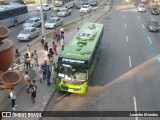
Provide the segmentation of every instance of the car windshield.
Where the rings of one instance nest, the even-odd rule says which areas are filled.
[[[140,4],[139,7],[144,8],[144,5],[142,4]]]
[[[51,23],[55,23],[56,19],[50,19],[46,22]]]
[[[33,23],[35,21],[33,20],[27,20],[26,23]]]
[[[158,22],[154,21],[151,21],[150,24],[156,26],[158,26]]]
[[[62,81],[66,83],[78,84],[81,83],[86,82],[87,78],[88,80],[87,75],[87,71],[85,67],[77,66],[79,67],[75,66],[74,66],[66,64],[60,64],[62,65],[58,65],[58,76],[61,80]]]
[[[60,12],[66,12],[67,9],[61,9]]]
[[[82,6],[82,8],[88,8],[88,6]]]
[[[30,34],[30,30],[28,29],[23,29],[21,32],[21,34]]]

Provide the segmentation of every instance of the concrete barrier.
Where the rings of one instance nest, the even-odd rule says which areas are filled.
[[[0,111],[4,111],[7,105],[11,104],[11,100],[8,98],[9,94],[9,92],[7,91],[0,91]],[[19,94],[22,90],[23,89],[27,88],[26,87],[26,85],[23,80],[23,76],[22,78],[21,81],[18,85],[14,86],[16,87],[14,88],[17,94],[17,99],[18,97],[18,92]],[[36,74],[34,70],[30,70],[28,71],[29,73],[30,79],[32,80]],[[21,72],[25,73],[26,69],[25,69]]]

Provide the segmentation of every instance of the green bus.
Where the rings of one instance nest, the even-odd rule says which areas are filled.
[[[89,83],[90,80],[100,54],[100,44],[103,33],[103,24],[95,23],[85,23],[82,27],[74,37],[68,44],[64,49],[59,55],[57,65],[57,71],[56,84],[56,88],[61,91],[64,91],[72,93],[78,93],[82,94],[87,92],[88,87]]]

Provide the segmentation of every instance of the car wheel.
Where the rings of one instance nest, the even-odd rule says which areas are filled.
[[[18,21],[16,21],[18,20],[14,21],[14,26],[17,26],[18,25]]]
[[[37,34],[37,38],[39,35],[39,31]]]
[[[29,37],[28,40],[28,42],[31,41],[31,37]]]
[[[40,23],[38,27],[41,27],[41,23]]]
[[[71,15],[71,12],[68,14]]]
[[[48,9],[51,10],[51,8]]]

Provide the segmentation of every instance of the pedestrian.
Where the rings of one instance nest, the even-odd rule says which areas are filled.
[[[34,50],[33,57],[35,66],[38,66],[38,56],[36,50]]]
[[[55,39],[57,39],[57,43],[60,43],[60,33],[61,32],[57,31],[57,36],[56,34],[57,38]]]
[[[61,34],[64,34],[64,29],[62,25],[60,29]]]
[[[54,17],[56,17],[52,12],[51,18]]]
[[[31,52],[29,44],[28,46],[27,44],[26,53],[28,53],[28,56],[31,57]]]
[[[55,54],[56,56],[57,54],[57,46],[53,40],[52,44],[52,48]]]
[[[41,43],[42,49],[44,49],[44,45],[45,37],[43,35],[41,38]]]
[[[45,42],[44,46],[45,54],[45,59],[47,59],[48,53],[48,42]]]
[[[60,39],[64,39],[64,33],[60,35]]]
[[[43,66],[42,64],[39,68],[38,72],[39,76],[40,83],[43,83],[43,80],[42,82],[43,78],[43,74],[44,70],[43,71]]]
[[[61,39],[61,40],[62,52],[64,50],[64,46],[65,44],[64,39]]]
[[[10,94],[10,98],[12,102],[12,109],[15,110],[17,110],[14,108],[18,105],[15,104],[16,98],[16,91],[15,93],[14,88],[12,88]]]
[[[20,64],[20,55],[21,55],[18,50],[18,49],[15,50],[14,61],[15,61],[17,70],[19,70]]]
[[[43,66],[43,71],[44,69],[43,76],[43,80],[46,80],[47,78],[47,61],[45,59]]]
[[[29,53],[26,53],[25,58],[26,64],[26,68],[29,69],[32,67],[30,65],[31,59],[28,54]]]
[[[50,67],[53,63],[53,56],[54,52],[53,52],[52,48],[50,48],[48,54],[49,61],[50,63]]]
[[[37,81],[33,80],[33,87],[31,87],[31,98],[33,103],[37,103],[35,101],[36,95],[37,87],[35,82]]]
[[[57,31],[56,28],[53,32],[53,40],[57,38]]]
[[[47,65],[47,86],[50,86],[51,82],[50,84],[50,80],[51,74],[50,67],[51,66]]]
[[[26,71],[24,77],[24,81],[27,85],[30,81],[30,78],[28,72],[29,71]]]

